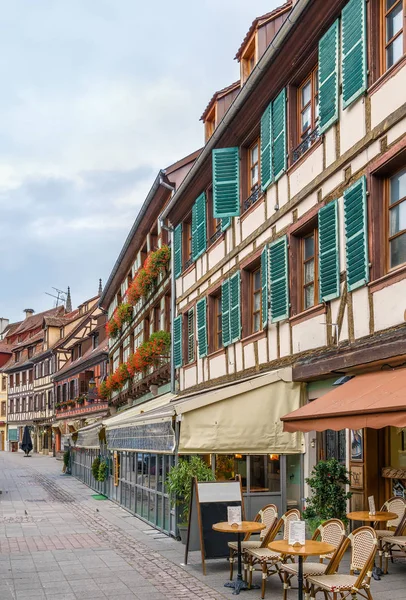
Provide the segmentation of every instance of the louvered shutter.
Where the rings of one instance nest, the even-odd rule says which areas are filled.
[[[240,215],[239,170],[239,151],[238,147],[214,149],[212,153],[213,173],[213,218],[234,217]]]
[[[182,354],[182,320],[183,318],[181,314],[173,320],[173,341],[174,363],[174,367],[178,368],[182,366],[183,359]]]
[[[284,88],[272,103],[272,158],[273,168],[272,172],[273,180],[275,181],[285,172],[287,164],[286,145],[286,92]]]
[[[338,60],[339,38],[339,20],[336,20],[319,42],[319,66],[318,70],[319,84],[319,121],[320,133],[325,132],[332,124],[338,120]]]
[[[224,231],[229,227],[230,227],[231,223],[231,217],[226,217],[221,219],[221,230]]]
[[[335,200],[319,210],[318,214],[319,264],[319,285],[320,301],[328,301],[338,297],[340,295],[339,278],[339,252],[338,229],[338,202]]]
[[[228,279],[222,283],[221,290],[221,296],[222,318],[222,336],[223,346],[229,346],[231,338],[230,329],[230,280]]]
[[[197,317],[197,328],[198,350],[200,358],[207,356],[208,349],[207,334],[207,303],[206,298],[202,298],[202,299],[198,301],[196,305]]]
[[[240,273],[239,271],[230,278],[230,329],[231,343],[232,343],[240,339],[241,335],[241,318],[240,295]]]
[[[271,321],[276,322],[285,319],[289,316],[289,300],[288,277],[288,267],[287,240],[286,235],[271,244],[269,252],[270,270],[270,294],[271,316]]]
[[[364,175],[355,183],[351,187],[344,191],[344,214],[346,253],[347,285],[348,290],[351,291],[366,284],[369,280],[368,238],[367,235],[367,213],[366,190],[366,179]]]
[[[176,279],[181,275],[182,271],[182,225],[181,223],[174,229],[174,273]]]
[[[204,191],[197,199],[192,209],[192,240],[193,260],[195,260],[205,252],[207,243],[206,230],[206,196]]]
[[[265,328],[268,323],[268,278],[268,257],[269,249],[266,244],[261,254],[261,291],[262,313],[262,327]]]
[[[366,90],[367,84],[366,33],[366,7],[365,0],[350,0],[345,6],[342,11],[342,70],[343,92],[343,107],[346,108]]]
[[[272,103],[270,103],[261,118],[260,138],[261,158],[260,164],[261,170],[261,187],[263,191],[266,191],[272,180],[272,144],[271,146],[272,138]]]
[[[188,311],[187,316],[187,362],[190,363],[194,361],[195,357],[195,333],[194,314],[194,310],[193,308]]]

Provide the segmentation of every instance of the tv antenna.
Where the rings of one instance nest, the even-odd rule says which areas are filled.
[[[57,308],[60,304],[64,305],[66,301],[67,294],[68,293],[55,287],[52,287],[53,290],[55,290],[56,294],[52,294],[47,292],[45,292],[45,294],[52,297],[56,300],[55,305]]]

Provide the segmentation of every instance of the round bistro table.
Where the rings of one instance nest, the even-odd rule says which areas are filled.
[[[360,521],[365,524],[382,522],[385,523],[398,517],[396,513],[385,511],[378,511],[373,515],[366,511],[354,511],[356,512],[351,512],[346,515],[349,520],[356,521]],[[376,566],[375,561],[373,569],[372,575],[375,580],[379,580],[383,574],[382,570]]]
[[[298,599],[303,600],[303,558],[310,556],[318,556],[333,553],[336,549],[334,545],[325,542],[314,540],[306,540],[303,546],[296,545],[298,546],[289,545],[288,540],[277,540],[268,544],[268,548],[273,551],[286,555],[298,556]]]
[[[234,589],[233,594],[238,595],[242,589],[243,590],[249,589],[247,582],[243,581],[242,572],[242,559],[241,538],[247,533],[258,533],[266,527],[265,523],[257,522],[243,521],[239,524],[230,524],[227,522],[223,522],[217,523],[212,526],[213,530],[224,533],[232,533],[237,535],[237,540],[238,548],[237,552],[238,556],[238,570],[237,579],[234,581],[230,581],[224,584],[225,587],[229,587]]]

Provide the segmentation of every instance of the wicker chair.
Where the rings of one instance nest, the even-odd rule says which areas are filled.
[[[400,497],[392,497],[385,502],[380,511],[386,511],[395,513],[398,515],[396,519],[388,521],[385,529],[376,529],[376,532],[378,540],[379,565],[382,570],[382,559],[384,552],[383,538],[392,537],[394,534],[406,513],[406,501]]]
[[[333,564],[338,566],[337,559],[337,553],[341,546],[346,535],[344,523],[338,519],[330,519],[317,528],[312,538],[314,540],[321,539],[321,541],[329,543],[335,547],[335,551],[327,555],[320,556],[319,562],[304,561],[303,566],[304,588],[305,600],[309,600],[310,596],[310,587],[307,582],[307,577],[334,573]],[[287,600],[287,592],[291,585],[291,581],[293,577],[298,575],[298,563],[289,564],[281,564],[280,570],[284,573],[284,585],[283,600]],[[324,559],[328,559],[328,563],[323,563]]]
[[[252,540],[250,538],[252,534],[248,532],[241,543],[242,552],[244,556],[244,568],[245,580],[247,573],[247,562],[245,558],[245,550],[255,548],[259,548],[269,532],[273,528],[277,521],[278,515],[278,510],[275,504],[268,504],[258,512],[254,520],[256,522],[262,522],[267,526],[260,533],[259,538]],[[230,548],[230,556],[229,560],[230,564],[230,580],[233,580],[234,561],[238,551],[238,542],[233,541],[228,543],[228,547]]]
[[[333,600],[349,598],[366,598],[369,600],[373,600],[370,590],[370,580],[378,542],[375,530],[369,526],[364,526],[357,529],[347,537],[351,544],[351,555],[350,574],[344,574],[335,573],[318,576],[308,576],[307,583],[310,587],[311,600],[315,600],[317,592],[323,593],[325,597]],[[358,575],[354,575],[354,571],[359,571]]]
[[[393,550],[397,551],[406,552],[406,513],[403,518],[399,524],[394,534],[387,537],[384,537],[379,540],[381,542],[384,549],[385,563],[384,573],[387,574],[388,572],[388,562],[390,557],[393,563],[393,556],[392,554]]]
[[[286,562],[289,558],[271,550],[267,547],[270,542],[274,540],[276,536],[283,527],[283,539],[288,539],[289,535],[289,524],[293,521],[300,520],[300,511],[297,509],[291,509],[285,513],[277,523],[274,528],[269,531],[260,548],[254,549],[246,549],[246,555],[248,560],[249,580],[250,588],[252,584],[252,578],[254,570],[261,570],[262,574],[261,597],[263,599],[265,595],[266,581],[268,577],[277,573],[283,582],[280,572],[280,567],[278,563]],[[254,567],[258,565],[258,569]]]

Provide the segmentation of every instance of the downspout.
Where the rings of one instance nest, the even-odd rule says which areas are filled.
[[[174,346],[173,323],[175,317],[176,297],[175,270],[174,259],[175,259],[174,252],[174,228],[165,224],[165,220],[161,213],[159,220],[161,228],[169,232],[171,237],[171,317],[170,321],[171,335],[171,345],[170,368],[171,391],[172,395],[176,393],[175,378],[174,353]],[[171,202],[175,192],[175,187],[165,182],[161,176],[159,180],[159,184],[171,191]]]

